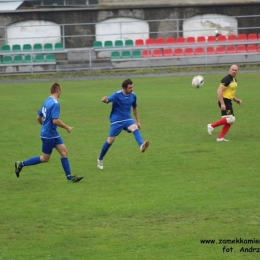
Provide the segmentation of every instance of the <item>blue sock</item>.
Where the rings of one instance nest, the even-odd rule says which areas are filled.
[[[65,173],[68,180],[71,180],[72,178],[71,174],[69,161],[68,158],[61,158],[61,163]]]
[[[40,158],[40,156],[35,156],[37,157],[33,157],[25,161],[23,161],[23,166],[28,166],[35,165],[41,163]]]
[[[99,158],[99,160],[103,160],[103,158],[112,144],[110,144],[107,142],[105,142],[102,148]]]
[[[139,147],[143,144],[143,140],[139,129],[138,129],[133,132],[133,133],[136,140],[139,146]]]

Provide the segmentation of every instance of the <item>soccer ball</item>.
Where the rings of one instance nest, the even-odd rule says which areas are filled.
[[[204,83],[204,78],[200,75],[196,76],[192,79],[192,86],[198,88],[200,88]]]

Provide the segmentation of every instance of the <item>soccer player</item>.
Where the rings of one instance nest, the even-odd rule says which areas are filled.
[[[71,175],[70,165],[68,158],[68,152],[64,143],[57,130],[57,126],[66,129],[69,134],[72,131],[73,127],[69,126],[64,123],[59,119],[60,109],[60,105],[58,101],[62,91],[62,87],[58,83],[54,83],[51,87],[50,91],[51,95],[46,99],[42,106],[41,110],[38,111],[37,120],[42,125],[40,134],[42,142],[42,156],[36,156],[24,161],[15,161],[15,173],[18,178],[22,169],[26,166],[36,165],[36,164],[48,162],[50,158],[53,148],[54,148],[60,153],[61,157],[61,163],[68,181],[73,182],[77,182],[84,178],[80,175],[79,177]]]
[[[141,125],[138,114],[137,107],[137,102],[136,104],[137,99],[136,95],[133,91],[133,83],[131,79],[128,79],[122,82],[122,89],[116,92],[109,96],[104,96],[101,100],[102,102],[107,103],[112,102],[112,109],[110,115],[110,123],[111,123],[110,127],[109,136],[107,140],[104,144],[102,148],[99,156],[97,160],[98,164],[97,165],[99,169],[103,170],[103,159],[108,150],[113,143],[115,139],[120,133],[123,129],[124,130],[129,133],[133,133],[133,134],[141,152],[145,152],[149,145],[149,141],[143,141],[140,131]],[[136,123],[133,119],[131,115],[131,107],[133,107],[133,113],[135,117]]]
[[[212,124],[208,124],[207,127],[208,134],[211,135],[215,127],[217,127],[223,125],[222,129],[216,140],[219,142],[224,141],[228,141],[228,140],[224,138],[231,126],[235,121],[235,118],[232,105],[232,101],[233,101],[240,105],[242,104],[242,100],[238,99],[235,95],[237,87],[237,83],[236,76],[238,72],[238,66],[236,65],[232,65],[229,70],[229,74],[221,80],[221,84],[219,86],[217,91],[218,101],[218,105],[221,111],[222,118],[214,123]]]

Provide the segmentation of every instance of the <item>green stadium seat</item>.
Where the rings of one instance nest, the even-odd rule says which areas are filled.
[[[0,64],[2,64],[2,58],[0,56]]]
[[[12,51],[15,52],[21,52],[21,45],[17,44],[14,44],[12,47]]]
[[[111,40],[107,40],[106,42],[105,40],[104,47],[107,48],[112,48],[113,46],[113,42]]]
[[[95,41],[93,45],[94,48],[102,48],[103,46],[103,45],[102,41]]]
[[[23,47],[23,51],[31,51],[32,49],[32,48],[31,44],[24,44]]]
[[[42,54],[36,54],[35,57],[34,61],[38,63],[44,63],[45,61],[44,55]]]
[[[15,56],[14,57],[13,62],[16,63],[23,63],[23,59],[22,55],[17,55]]]
[[[56,60],[54,54],[47,54],[45,58],[45,61],[48,62],[56,62]]]
[[[134,44],[133,40],[129,39],[128,39],[126,40],[125,41],[125,45],[126,47],[130,47],[134,46]]]
[[[40,43],[35,43],[33,46],[33,50],[36,51],[42,51],[42,44]]]
[[[3,56],[3,64],[10,64],[14,61],[12,61],[12,56]]]
[[[127,59],[132,58],[130,51],[123,51],[121,56],[123,59]]]
[[[122,40],[116,40],[115,43],[115,47],[124,47],[124,44]]]
[[[59,42],[57,43],[55,43],[54,48],[56,50],[64,50],[64,48],[63,43]]]
[[[10,52],[11,50],[11,49],[10,45],[6,44],[4,44],[3,46],[2,44],[1,51],[4,52]]]
[[[24,62],[27,63],[32,63],[33,62],[33,58],[32,55],[28,54],[27,53],[24,57]]]
[[[142,58],[142,54],[140,50],[134,50],[132,53],[132,57],[135,58]]]
[[[120,59],[121,57],[120,52],[118,51],[113,51],[111,54],[111,59]]]
[[[45,43],[43,49],[46,50],[52,51],[53,49],[53,44],[51,43]]]

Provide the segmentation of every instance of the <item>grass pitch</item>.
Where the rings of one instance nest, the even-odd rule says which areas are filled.
[[[242,252],[241,248],[259,248],[260,230],[259,186],[260,180],[259,170],[260,166],[259,158],[260,150],[259,133],[260,111],[258,74],[249,73],[245,74],[241,73],[238,77],[237,97],[243,100],[242,106],[234,105],[236,121],[226,137],[231,142],[223,143],[215,142],[220,128],[215,129],[211,138],[207,133],[206,125],[220,119],[220,113],[217,106],[216,90],[223,75],[205,75],[205,85],[200,89],[191,88],[191,76],[133,78],[139,113],[142,125],[141,132],[144,138],[150,140],[150,146],[145,154],[141,154],[132,134],[122,132],[110,149],[104,160],[104,170],[100,171],[96,166],[96,160],[101,148],[107,137],[109,126],[108,118],[111,106],[101,103],[101,98],[121,88],[122,79],[61,82],[64,90],[60,99],[61,109],[61,120],[75,128],[69,135],[63,128],[59,131],[69,151],[69,158],[73,174],[84,175],[84,179],[79,183],[67,183],[61,165],[58,153],[54,151],[49,163],[26,167],[22,170],[20,178],[16,178],[13,165],[15,160],[24,160],[41,153],[41,142],[39,136],[40,126],[36,120],[37,111],[49,93],[51,82],[10,84],[0,86],[1,93],[0,180],[1,225],[0,242],[0,260],[33,260],[37,259],[74,260],[129,260],[159,260],[258,259],[259,252]],[[237,238],[256,239],[253,244],[227,241]],[[214,244],[201,243],[202,239],[216,240]],[[226,242],[221,244],[220,239]]]

